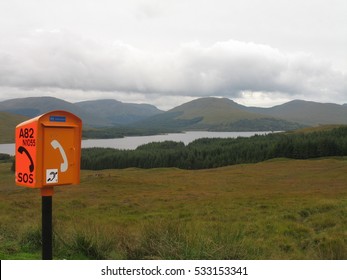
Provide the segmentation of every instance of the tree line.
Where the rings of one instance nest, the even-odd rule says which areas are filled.
[[[274,158],[284,157],[286,158],[303,159],[332,156],[347,156],[347,127],[341,127],[326,131],[322,131],[307,133],[276,133],[265,135],[257,135],[250,137],[239,137],[234,139],[230,138],[223,139],[219,138],[207,138],[199,139],[185,146],[182,142],[170,141],[151,143],[140,146],[135,150],[120,150],[108,148],[88,148],[82,150],[81,168],[94,170],[109,169],[118,169],[132,167],[144,168],[175,167],[185,169],[204,169],[244,163],[254,163]]]

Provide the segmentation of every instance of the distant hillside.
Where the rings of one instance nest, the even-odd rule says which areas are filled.
[[[272,117],[265,114],[255,113],[247,111],[245,106],[240,105],[226,98],[200,98],[181,105],[159,115],[150,118],[138,124],[145,127],[153,126],[184,130],[195,129],[221,131],[254,131],[287,130],[295,129],[301,127],[301,125],[296,123],[291,122]]]
[[[301,123],[309,126],[323,124],[347,124],[347,106],[330,103],[321,103],[309,101],[298,100],[294,100],[287,103],[269,108],[246,107],[249,112],[265,114],[273,117],[285,119],[289,121]]]
[[[0,143],[12,143],[14,142],[14,138],[15,130],[16,125],[28,119],[27,117],[10,113],[4,112],[0,112]]]
[[[254,119],[259,118],[264,116],[259,114],[249,113],[243,109],[244,106],[240,105],[229,99],[225,98],[213,98],[203,98],[197,99],[181,105],[170,110],[170,112],[179,112],[180,114],[179,119],[191,119],[197,117],[197,116],[202,117],[202,122],[205,124],[214,124],[223,120],[234,120],[232,121],[243,119]]]
[[[147,117],[163,112],[152,105],[124,103],[114,100],[100,100],[71,103],[57,98],[49,97],[30,97],[28,98],[22,98],[7,100],[0,103],[0,111],[27,116],[29,118],[54,110],[63,110],[68,111],[80,117],[83,121],[84,127],[106,127],[124,125],[147,118]]]
[[[97,115],[108,121],[110,123],[114,125],[124,125],[139,121],[143,119],[163,112],[154,106],[148,104],[144,104],[124,103],[116,100],[110,99],[100,100],[87,101],[75,103],[76,105],[94,115]]]
[[[88,112],[76,105],[60,99],[51,97],[31,97],[27,98],[23,98],[7,100],[0,103],[0,111],[23,115],[31,118],[49,111],[58,110],[63,110],[68,111],[78,116],[82,119],[85,126],[105,126],[106,121],[97,115],[92,115]]]
[[[149,119],[142,123],[143,126],[155,125],[159,127],[169,127],[179,129],[200,129],[234,131],[238,131],[247,130],[251,131],[262,130],[291,130],[306,126],[313,126],[331,124],[347,124],[347,106],[330,103],[322,103],[299,100],[294,100],[287,103],[269,108],[248,107],[238,104],[231,100],[226,98],[200,98],[176,107],[171,110],[160,115]]]

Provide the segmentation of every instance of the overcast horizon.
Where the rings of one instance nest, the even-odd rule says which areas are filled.
[[[247,106],[270,107],[295,99],[342,104],[347,102],[347,16],[347,1],[341,0],[300,0],[234,0],[181,0],[133,0],[129,1],[93,0],[55,1],[33,0],[0,0],[0,101],[14,98],[48,96],[59,98],[71,102],[100,99],[115,99],[122,102],[153,104],[164,111],[199,97],[225,97]]]

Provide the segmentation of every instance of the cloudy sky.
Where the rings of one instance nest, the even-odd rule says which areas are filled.
[[[165,110],[195,98],[209,96],[227,97],[245,105],[271,106],[295,99],[311,100],[321,102],[347,103],[347,1],[341,0],[120,0],[0,0],[0,101],[12,98],[32,96],[52,96],[73,102],[92,99],[111,98],[126,102],[151,103]]]

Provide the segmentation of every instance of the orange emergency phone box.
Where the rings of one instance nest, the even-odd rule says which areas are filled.
[[[82,123],[81,119],[71,113],[64,111],[52,111],[29,120],[17,125],[15,135],[16,142],[15,153],[16,171],[15,180],[17,185],[32,188],[50,188],[59,185],[63,185],[78,184],[80,180],[80,163],[81,149]]]

